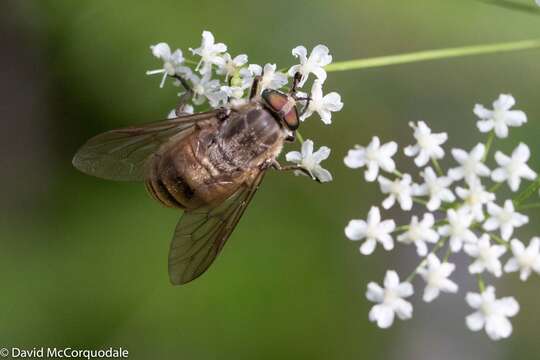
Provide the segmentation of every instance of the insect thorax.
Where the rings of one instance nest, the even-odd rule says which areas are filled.
[[[258,166],[267,159],[276,157],[279,153],[281,149],[285,135],[284,131],[277,121],[270,112],[256,103],[252,103],[231,114],[231,116],[222,123],[216,137],[216,143],[211,145],[209,153],[210,161],[218,167],[226,164],[229,170],[234,168],[247,169]]]

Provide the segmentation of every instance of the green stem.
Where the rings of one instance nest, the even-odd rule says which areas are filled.
[[[529,209],[540,208],[540,203],[531,203],[529,204],[521,205],[516,209],[519,210],[525,210]]]
[[[439,225],[443,225],[448,224],[448,220],[446,219],[442,219],[435,221],[434,226],[435,228],[441,226]]]
[[[403,226],[399,226],[395,228],[393,232],[403,232],[409,230],[410,226],[411,225],[401,225]]]
[[[433,158],[431,158],[431,161],[439,177],[440,176],[444,176],[444,172],[443,172],[441,167],[437,159]]]
[[[413,197],[413,202],[415,202],[422,205],[427,205],[428,202],[422,199],[415,197]]]
[[[515,206],[518,207],[526,200],[531,196],[536,193],[537,193],[540,188],[540,176],[532,183],[513,200]]]
[[[305,143],[304,142],[304,140],[300,132],[297,129],[296,134],[296,136],[300,143],[301,144]]]
[[[486,143],[485,150],[482,160],[482,162],[484,162],[486,161],[491,147],[494,140],[495,135],[494,131],[491,131],[489,135]]]
[[[397,170],[395,170],[394,169],[393,174],[400,178],[404,177],[403,176],[403,174]]]
[[[485,290],[485,283],[483,278],[480,273],[479,275],[478,273],[478,287],[480,291],[480,293],[483,293]]]
[[[459,201],[455,201],[450,203],[444,203],[444,201],[441,205],[441,209],[445,211],[449,210],[450,209],[456,209],[461,205],[464,203]]]
[[[441,237],[439,240],[432,249],[424,258],[418,265],[410,275],[406,278],[405,282],[411,282],[417,274],[420,269],[426,264],[427,260],[428,257],[432,254],[433,254],[442,247],[443,247],[447,239],[446,237]]]
[[[198,65],[199,62],[194,60],[188,59],[184,59],[184,62],[190,64],[194,65]]]
[[[336,62],[325,67],[325,70],[329,72],[334,71],[345,71],[393,65],[438,59],[459,57],[485,54],[506,52],[523,50],[536,48],[540,48],[540,39],[529,40],[501,43],[450,48],[424,51],[386,56],[352,60],[348,61]]]
[[[443,262],[447,262],[448,261],[451,254],[451,249],[450,245],[449,245],[445,253],[443,260]]]
[[[489,192],[495,192],[504,184],[501,182],[499,183],[497,183],[492,186],[489,190]]]
[[[501,245],[505,246],[506,248],[510,248],[510,247],[509,243],[497,235],[493,233],[489,233],[488,231],[488,234],[493,240]]]

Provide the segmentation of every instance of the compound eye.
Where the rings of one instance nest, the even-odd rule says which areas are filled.
[[[298,128],[299,124],[299,118],[297,109],[294,104],[294,100],[292,97],[282,93],[276,90],[269,89],[265,89],[262,93],[262,97],[267,106],[281,119],[285,124],[290,130],[294,130]]]
[[[293,106],[291,110],[286,114],[282,117],[287,126],[290,130],[296,130],[299,126],[299,118],[297,108],[296,106]]]
[[[271,109],[276,113],[280,113],[288,101],[288,96],[278,91],[270,89],[265,89],[262,93],[262,98]]]

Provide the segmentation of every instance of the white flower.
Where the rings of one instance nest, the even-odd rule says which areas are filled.
[[[443,176],[437,177],[435,173],[431,167],[427,167],[421,174],[424,179],[424,184],[418,185],[413,185],[413,194],[419,196],[429,196],[429,200],[426,206],[430,211],[434,211],[440,208],[442,201],[447,202],[452,202],[455,200],[455,196],[449,188],[452,182],[450,178]]]
[[[418,121],[418,125],[416,125],[412,122],[408,124],[414,129],[414,136],[418,144],[407,146],[404,150],[405,155],[412,157],[417,156],[414,160],[416,165],[419,167],[426,165],[430,159],[440,159],[444,157],[444,150],[440,145],[446,142],[447,138],[448,138],[447,133],[432,133],[431,130],[424,121]]]
[[[356,241],[366,239],[360,248],[360,252],[365,255],[369,255],[374,252],[377,242],[381,243],[385,250],[392,250],[394,246],[393,240],[390,234],[395,228],[395,222],[392,220],[387,220],[381,221],[380,210],[376,207],[371,207],[370,212],[369,210],[367,221],[361,220],[351,220],[345,229],[346,236],[351,240]]]
[[[492,231],[500,228],[501,237],[505,240],[509,240],[513,233],[515,227],[519,227],[529,222],[528,217],[515,211],[512,200],[506,200],[502,208],[494,203],[489,203],[487,206],[487,210],[490,216],[486,221],[482,227],[487,231]]]
[[[376,323],[381,328],[389,328],[393,323],[395,315],[404,320],[412,318],[413,309],[412,305],[404,299],[413,295],[414,291],[412,285],[408,282],[400,283],[399,276],[395,271],[390,270],[386,272],[384,283],[384,288],[373,282],[370,282],[367,287],[366,296],[368,300],[378,304],[373,306],[369,313],[369,320]]]
[[[160,86],[162,88],[166,80],[167,76],[172,76],[179,72],[180,65],[184,62],[184,58],[181,50],[179,49],[175,50],[172,54],[168,44],[163,42],[150,46],[151,49],[154,56],[162,60],[163,62],[163,69],[151,70],[146,72],[147,75],[163,74]]]
[[[331,112],[340,111],[343,106],[340,95],[336,92],[332,92],[324,96],[322,92],[322,82],[319,80],[314,80],[311,91],[311,98],[309,102],[309,105],[300,118],[302,121],[311,116],[315,112],[317,112],[324,124],[331,124]]]
[[[461,149],[452,149],[452,154],[454,158],[460,165],[460,166],[450,169],[448,173],[449,177],[456,181],[464,178],[467,182],[471,182],[478,176],[490,176],[490,171],[486,165],[482,162],[485,151],[485,147],[484,144],[479,143],[468,153]]]
[[[254,71],[258,71],[255,69],[260,69],[260,65],[251,64],[246,67],[241,68],[238,73],[241,81],[241,86],[245,88],[249,88],[253,85],[254,75],[255,77]]]
[[[310,173],[313,179],[317,179],[321,182],[327,182],[332,181],[332,176],[330,172],[320,166],[320,162],[328,158],[331,151],[328,147],[324,146],[320,147],[320,149],[313,153],[313,141],[308,139],[302,145],[301,153],[296,151],[293,151],[286,154],[286,160],[297,164]],[[305,175],[305,173],[301,171],[296,171],[296,173]]]
[[[393,172],[395,169],[395,164],[391,157],[397,152],[397,143],[391,142],[381,145],[378,137],[374,136],[367,147],[357,146],[353,149],[349,150],[347,155],[344,159],[345,165],[351,168],[359,168],[367,166],[367,170],[365,173],[365,179],[370,182],[375,181],[378,175],[380,168],[388,172]]]
[[[291,67],[288,72],[289,76],[294,76],[298,71],[302,76],[298,86],[301,87],[304,85],[310,73],[312,73],[323,83],[326,79],[327,75],[324,67],[332,62],[332,57],[329,53],[329,49],[323,45],[316,45],[309,56],[307,58],[307,49],[303,46],[297,46],[292,51],[292,55],[300,59],[300,64]]]
[[[211,73],[209,72],[204,74],[201,78],[194,74],[189,74],[188,78],[192,84],[192,89],[194,94],[193,99],[193,103],[196,105],[200,105],[204,103],[207,99],[212,107],[217,107],[221,102],[225,102],[227,96],[221,89],[219,80],[214,80],[210,79]]]
[[[219,68],[224,66],[225,61],[221,54],[227,51],[227,46],[222,43],[215,43],[214,37],[212,33],[208,31],[203,31],[202,36],[202,42],[200,47],[195,49],[190,48],[189,50],[195,55],[199,55],[201,58],[196,68],[196,70],[203,74],[210,72],[212,64],[216,64]]]
[[[448,224],[444,225],[439,228],[439,234],[442,236],[448,236],[450,239],[450,247],[453,252],[457,252],[460,251],[464,242],[469,243],[473,243],[477,241],[477,238],[473,231],[469,230],[473,220],[473,216],[467,209],[462,207],[457,210],[451,209],[447,210],[447,216]]]
[[[469,272],[472,274],[478,274],[486,270],[499,278],[502,274],[502,266],[499,257],[503,255],[506,251],[505,247],[501,245],[490,245],[489,234],[483,234],[476,243],[468,244],[464,244],[464,251],[470,256],[476,259],[469,267]]]
[[[478,311],[466,317],[466,324],[471,331],[479,331],[484,327],[488,336],[493,340],[497,340],[509,337],[512,332],[512,326],[508,318],[516,315],[519,311],[519,305],[513,297],[508,297],[496,299],[495,294],[495,290],[492,286],[488,286],[486,290],[481,293],[468,293],[466,296],[466,302],[474,309]]]
[[[397,236],[397,241],[408,244],[414,243],[416,245],[418,256],[424,256],[427,254],[428,250],[426,243],[436,243],[440,237],[433,227],[434,223],[434,216],[430,213],[425,213],[422,220],[420,222],[417,216],[412,216],[412,218],[407,231]]]
[[[468,189],[457,187],[455,191],[458,196],[464,201],[464,205],[472,213],[475,220],[478,221],[484,221],[484,216],[483,205],[488,204],[495,200],[495,194],[485,190],[478,177],[471,182],[468,183]]]
[[[184,105],[184,107],[182,109],[182,113],[185,114],[193,114],[194,110],[193,106],[189,105]],[[169,113],[168,112],[167,119],[173,119],[178,118],[177,114],[176,113],[176,109],[172,109]]]
[[[418,272],[426,282],[426,286],[424,291],[423,298],[424,302],[430,302],[439,296],[440,292],[456,293],[458,290],[458,285],[448,278],[455,269],[455,265],[451,263],[445,262],[441,263],[435,254],[430,254],[427,258],[427,264],[419,269]]]
[[[248,62],[248,57],[244,54],[239,55],[233,58],[231,56],[228,52],[223,55],[223,63],[220,64],[218,69],[216,73],[221,75],[225,75],[225,81],[227,81],[230,77],[235,75],[239,70],[244,65]]]
[[[410,175],[404,174],[401,178],[397,178],[392,181],[388,179],[381,175],[377,178],[380,186],[381,192],[384,194],[389,194],[389,196],[384,200],[382,204],[383,208],[388,209],[392,207],[397,199],[402,209],[407,211],[411,209],[413,205],[412,196],[412,180]]]
[[[234,106],[240,106],[248,102],[248,101],[244,96],[245,88],[241,86],[221,86],[220,88],[221,90],[225,95],[228,99],[228,103]]]
[[[270,89],[279,89],[286,85],[288,81],[287,75],[283,73],[276,70],[276,64],[266,63],[263,69],[260,65],[254,64],[250,64],[248,67],[241,70],[241,73],[244,77],[244,83],[248,82],[250,87],[254,76],[262,76],[262,77],[259,83],[259,91],[269,88]]]
[[[483,133],[488,132],[494,129],[496,135],[500,138],[506,138],[508,135],[508,127],[518,127],[527,122],[527,116],[523,111],[515,110],[510,110],[515,104],[515,100],[511,95],[501,94],[498,99],[493,102],[493,110],[489,110],[480,104],[476,104],[474,108],[474,113],[481,119],[477,123],[478,130]]]
[[[492,174],[492,180],[498,182],[507,181],[509,187],[514,192],[518,190],[521,182],[521,177],[533,181],[536,177],[536,173],[526,164],[530,156],[530,151],[528,146],[521,142],[513,151],[511,157],[509,157],[499,151],[496,152],[495,157],[496,161],[500,167],[494,170]]]
[[[511,248],[513,256],[505,265],[504,271],[508,273],[514,272],[520,270],[520,279],[525,282],[529,277],[532,271],[533,271],[540,275],[540,238],[533,237],[528,247],[525,248],[524,244],[515,238],[511,242]]]

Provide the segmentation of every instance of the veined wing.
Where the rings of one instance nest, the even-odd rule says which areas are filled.
[[[113,130],[98,135],[90,139],[79,150],[73,158],[73,165],[83,173],[105,179],[124,181],[139,181],[144,180],[146,172],[146,160],[165,143],[170,140],[179,140],[191,132],[195,124],[202,121],[209,121],[216,119],[216,115],[219,110],[184,116],[173,119],[160,121],[137,126]]]
[[[174,236],[170,246],[169,259],[169,275],[171,283],[175,285],[185,284],[195,279],[204,273],[212,263],[220,252],[254,195],[265,174],[264,170],[255,173],[250,184],[245,184],[226,200],[214,207],[204,207],[194,210],[185,212],[177,225]]]

